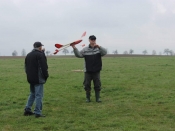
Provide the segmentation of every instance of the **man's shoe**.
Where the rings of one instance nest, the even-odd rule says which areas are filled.
[[[36,119],[37,118],[41,117],[45,117],[45,115],[37,114],[35,114]]]
[[[91,102],[90,97],[91,95],[90,91],[86,91],[86,101],[87,103]]]
[[[103,102],[99,99],[95,101],[99,103],[101,102]]]
[[[100,100],[100,91],[95,91],[96,102],[101,103],[99,102],[103,102]]]
[[[86,101],[87,103],[91,102],[91,100],[87,98]]]
[[[30,116],[35,114],[31,111],[29,111],[25,110],[24,112],[24,116]]]

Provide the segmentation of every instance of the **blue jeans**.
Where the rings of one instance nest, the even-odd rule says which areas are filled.
[[[30,95],[29,95],[27,103],[25,109],[27,110],[31,110],[32,106],[35,100],[36,105],[35,103],[35,106],[34,113],[37,114],[41,114],[42,110],[42,104],[43,92],[43,88],[44,88],[43,84],[35,84],[37,85],[30,84]]]

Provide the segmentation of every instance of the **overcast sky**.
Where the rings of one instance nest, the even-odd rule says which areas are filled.
[[[123,54],[124,51],[134,50],[134,54],[142,54],[143,50],[147,50],[150,55],[154,49],[158,55],[161,51],[163,53],[165,48],[175,51],[175,0],[0,0],[0,56],[11,56],[13,51],[16,50],[20,56],[23,48],[27,53],[32,50],[34,41],[39,41],[43,43],[45,49],[53,53],[55,50],[54,44],[57,43],[66,44],[80,38],[83,32],[86,31],[87,33],[82,42],[77,46],[80,50],[82,49],[81,44],[85,44],[88,45],[88,37],[94,34],[97,38],[97,44],[98,44],[108,49],[111,54],[114,50],[118,50],[118,53]],[[67,50],[72,51],[71,46]]]

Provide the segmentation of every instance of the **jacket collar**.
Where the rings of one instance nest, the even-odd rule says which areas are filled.
[[[32,51],[36,51],[43,52],[39,50],[40,49],[35,48],[31,51],[34,52]]]
[[[89,43],[89,48],[94,49],[97,47],[92,47]]]

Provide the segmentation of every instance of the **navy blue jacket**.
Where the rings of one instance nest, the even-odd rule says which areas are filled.
[[[36,49],[34,49],[29,53],[28,53],[25,59],[25,70],[27,75],[27,79],[30,84],[44,84],[49,76],[48,71],[47,59],[44,53],[43,52]]]

